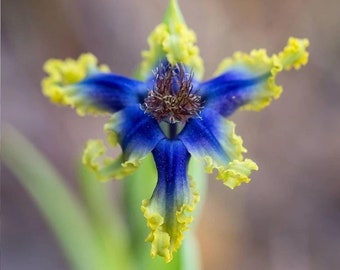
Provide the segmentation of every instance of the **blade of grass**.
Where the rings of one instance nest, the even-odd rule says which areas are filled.
[[[2,159],[6,165],[18,179],[23,186],[31,195],[53,230],[72,268],[76,270],[103,270],[114,269],[103,256],[97,240],[83,209],[72,193],[66,187],[62,178],[52,166],[34,146],[29,142],[12,127],[7,125],[3,127],[2,150]]]
[[[80,189],[92,226],[94,229],[103,248],[103,251],[107,259],[112,261],[112,263],[120,267],[116,269],[122,269],[126,270],[131,269],[131,262],[128,248],[129,238],[128,232],[124,223],[111,199],[110,189],[111,183],[104,183],[97,181],[95,174],[84,165],[80,165],[78,171],[78,180]]]
[[[184,241],[183,241],[181,249],[179,251],[179,257],[180,264],[178,268],[178,269],[183,270],[198,270],[202,269],[201,263],[201,259],[200,254],[198,242],[193,227],[191,232],[190,228],[186,233]]]

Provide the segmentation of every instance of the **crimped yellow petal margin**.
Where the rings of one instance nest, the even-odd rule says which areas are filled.
[[[275,81],[276,79],[276,75],[284,69],[289,70],[293,68],[298,69],[302,66],[307,64],[309,55],[306,50],[309,45],[309,41],[305,39],[290,38],[286,46],[282,52],[273,55],[269,57],[264,49],[256,50],[251,51],[249,55],[241,52],[237,52],[230,58],[224,59],[218,68],[215,74],[218,75],[233,69],[243,70],[250,73],[252,77],[263,76],[267,78],[257,86],[253,86],[259,88],[254,95],[254,99],[240,109],[259,111],[269,105],[273,99],[279,98],[282,92],[282,87],[277,85]]]
[[[108,66],[104,65],[97,65],[97,59],[94,55],[87,53],[82,55],[76,60],[68,58],[67,60],[53,59],[48,60],[44,65],[44,71],[49,75],[42,80],[42,90],[44,95],[49,98],[51,102],[60,105],[68,105],[74,108],[76,108],[79,115],[83,115],[87,113],[97,114],[103,112],[89,104],[90,102],[86,100],[76,88],[71,86],[83,80],[85,77],[94,72],[109,72]]]
[[[151,199],[147,200],[143,200],[141,209],[147,221],[147,226],[151,229],[150,233],[146,239],[146,241],[151,243],[151,251],[150,253],[153,258],[157,255],[164,257],[166,262],[169,263],[173,257],[173,253],[177,251],[181,244],[184,237],[184,233],[188,228],[193,219],[191,215],[200,198],[198,191],[196,190],[195,183],[190,179],[190,201],[178,207],[176,213],[174,213],[174,220],[171,221],[172,224],[166,224],[165,219],[164,207],[160,204],[165,203]]]
[[[248,152],[243,146],[243,142],[242,138],[235,133],[235,124],[231,121],[225,119],[225,126],[223,127],[225,138],[223,141],[222,146],[226,153],[232,161],[227,164],[222,164],[222,161],[218,161],[216,157],[214,158],[208,155],[204,157],[206,164],[206,173],[213,173],[215,168],[217,171],[216,180],[222,180],[225,185],[232,189],[244,183],[248,183],[250,180],[249,176],[250,176],[252,170],[258,170],[258,166],[252,160],[248,159],[243,160],[243,153]]]
[[[105,156],[106,148],[102,140],[89,140],[86,145],[83,155],[82,159],[83,163],[95,172],[97,177],[99,181],[107,181],[113,179],[121,179],[133,173],[137,169],[140,164],[140,161],[134,161],[130,160],[124,161],[122,154],[116,159],[109,157]]]
[[[218,166],[215,162],[210,156],[206,156],[205,159],[207,165],[206,170],[207,173],[212,173],[215,168],[218,172],[216,178],[217,180],[221,180],[223,183],[225,185],[232,189],[239,186],[243,183],[250,183],[250,175],[252,170],[258,170],[258,167],[256,163],[249,159],[246,159],[242,161],[238,160],[234,160],[228,164],[224,166]]]
[[[144,80],[150,76],[152,71],[165,57],[170,64],[182,63],[191,69],[195,74],[195,78],[200,79],[203,75],[204,70],[203,61],[199,54],[199,49],[197,45],[195,45],[196,41],[196,34],[186,25],[176,0],[170,2],[168,9],[163,23],[159,24],[152,32],[148,38],[149,51],[142,51],[143,60],[138,71],[138,78]]]
[[[309,56],[309,54],[306,50],[309,45],[310,44],[308,39],[299,39],[291,37],[290,39],[289,37],[288,43],[282,52],[281,52],[277,55],[282,65],[285,70],[289,70],[293,68],[297,70],[301,68],[303,66],[307,64]]]

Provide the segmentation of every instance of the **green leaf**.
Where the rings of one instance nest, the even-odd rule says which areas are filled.
[[[131,263],[132,263],[128,249],[129,237],[125,222],[121,217],[111,198],[110,188],[112,183],[105,182],[105,183],[98,181],[95,174],[84,165],[80,165],[78,172],[79,176],[78,177],[80,190],[90,219],[90,222],[96,234],[103,251],[103,255],[109,260],[111,265],[115,266],[115,269],[131,269]]]
[[[7,125],[3,130],[2,153],[2,158],[5,164],[18,179],[23,186],[31,195],[53,230],[72,268],[76,270],[112,270],[110,263],[103,255],[96,236],[84,211],[79,202],[66,186],[65,182],[62,178],[52,166],[35,147],[14,129]]]

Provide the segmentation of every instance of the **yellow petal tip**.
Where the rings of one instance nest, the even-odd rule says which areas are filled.
[[[301,39],[290,37],[287,44],[283,51],[278,54],[278,58],[282,64],[282,65],[285,70],[289,70],[293,68],[297,70],[298,69],[307,64],[309,56],[309,54],[307,50],[307,48],[310,44],[308,39]]]
[[[193,220],[191,214],[199,200],[199,195],[192,180],[190,182],[190,200],[186,203],[178,207],[172,215],[171,220],[167,220],[169,216],[164,207],[163,202],[153,198],[149,200],[143,200],[141,207],[143,214],[147,221],[147,225],[150,229],[150,233],[146,239],[146,241],[151,243],[151,249],[150,253],[151,257],[155,257],[157,255],[163,257],[168,264],[173,258],[173,253],[178,250],[184,237],[184,232],[188,229],[189,225]]]
[[[76,109],[79,115],[82,116],[88,113],[95,114],[103,113],[101,110],[91,105],[89,101],[82,95],[74,85],[86,78],[91,73],[99,71],[108,73],[109,69],[106,65],[97,66],[97,58],[91,53],[82,54],[77,60],[68,58],[64,60],[56,59],[51,59],[46,62],[43,67],[44,71],[49,75],[43,79],[41,85],[43,94],[50,99],[51,102],[56,104],[65,106],[66,105]]]

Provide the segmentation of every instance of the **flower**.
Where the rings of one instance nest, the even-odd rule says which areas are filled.
[[[74,107],[80,115],[91,114],[110,114],[111,118],[105,126],[108,136],[108,142],[113,146],[120,145],[122,149],[121,155],[115,159],[105,156],[106,149],[102,141],[96,140],[89,141],[83,154],[83,162],[94,170],[100,179],[122,178],[134,172],[146,155],[152,153],[158,173],[158,182],[151,198],[142,202],[142,209],[150,231],[147,241],[151,242],[151,256],[162,255],[167,262],[171,261],[173,254],[179,247],[182,241],[184,232],[193,219],[191,213],[200,199],[194,183],[187,175],[187,169],[190,158],[194,157],[205,161],[207,174],[217,171],[216,178],[232,189],[243,183],[248,183],[251,171],[259,169],[251,159],[244,159],[243,154],[246,150],[242,144],[242,139],[235,134],[235,124],[225,119],[238,109],[258,111],[269,105],[272,100],[280,96],[282,89],[275,82],[276,74],[283,70],[298,69],[307,63],[308,55],[306,51],[309,40],[290,38],[286,47],[278,54],[268,56],[265,50],[255,50],[248,54],[237,52],[230,58],[225,59],[218,68],[214,78],[202,82],[203,66],[199,53],[194,32],[187,27],[175,0],[171,0],[164,21],[154,29],[148,40],[150,49],[142,53],[143,60],[137,73],[137,79],[128,78],[110,72],[107,66],[97,64],[97,59],[91,54],[83,54],[77,60],[67,59],[65,61],[53,59],[46,62],[44,68],[48,75],[42,82],[43,93],[54,103]]]

